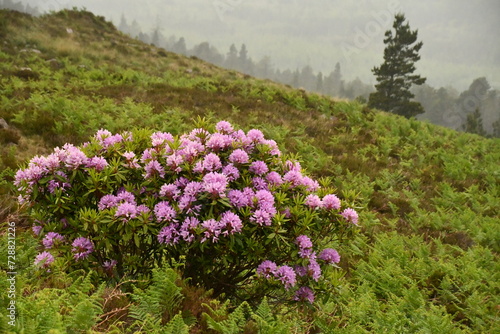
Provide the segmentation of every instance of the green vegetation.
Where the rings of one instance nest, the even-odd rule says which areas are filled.
[[[498,333],[500,294],[500,203],[500,141],[455,131],[371,109],[357,102],[340,101],[221,69],[194,58],[186,58],[128,38],[102,19],[84,11],[64,11],[36,18],[15,12],[0,11],[0,116],[9,126],[0,130],[0,172],[1,267],[0,329],[8,333],[312,333],[415,333]],[[304,168],[324,185],[333,188],[340,198],[358,211],[360,228],[351,241],[337,248],[342,257],[339,266],[343,268],[329,275],[330,292],[321,295],[312,306],[297,306],[263,300],[255,304],[218,297],[182,278],[182,265],[156,268],[150,281],[95,282],[95,273],[91,271],[40,273],[33,265],[34,258],[41,250],[31,230],[32,222],[17,206],[12,183],[14,171],[36,154],[46,154],[67,142],[81,144],[102,127],[113,133],[141,128],[180,134],[191,129],[198,115],[213,123],[224,119],[246,131],[255,127],[277,142],[283,152],[300,156]],[[16,225],[16,327],[9,326],[8,267],[8,222]]]

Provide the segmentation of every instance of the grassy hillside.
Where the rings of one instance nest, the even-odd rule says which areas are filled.
[[[18,314],[19,326],[15,329],[6,325],[8,298],[2,293],[1,327],[13,332],[46,333],[50,328],[65,332],[127,332],[140,329],[131,325],[141,309],[145,315],[155,309],[146,307],[138,292],[126,293],[117,286],[91,286],[88,275],[63,274],[48,281],[38,279],[31,267],[38,247],[30,229],[31,223],[17,208],[12,189],[12,175],[17,166],[37,154],[44,154],[65,143],[82,144],[101,127],[113,132],[138,128],[146,128],[178,134],[193,128],[194,120],[202,116],[213,122],[226,120],[244,130],[256,128],[278,143],[283,152],[298,153],[304,166],[312,175],[329,179],[342,199],[354,204],[360,214],[360,231],[353,241],[341,247],[343,273],[333,278],[336,292],[307,311],[274,306],[267,319],[276,331],[264,330],[261,322],[247,318],[237,323],[238,302],[230,306],[210,299],[206,292],[186,286],[168,272],[184,297],[182,305],[174,305],[164,314],[163,323],[169,322],[170,330],[184,321],[195,332],[208,332],[209,319],[200,315],[206,311],[213,319],[234,321],[234,332],[281,332],[414,333],[497,333],[500,313],[500,141],[462,133],[369,109],[359,103],[335,100],[221,69],[197,59],[182,57],[128,38],[103,19],[83,11],[64,11],[36,18],[15,12],[0,11],[0,116],[9,126],[0,130],[0,169],[2,174],[0,218],[5,228],[8,222],[16,222]],[[2,228],[0,263],[7,272],[6,229]],[[157,315],[150,314],[142,330],[158,329]],[[4,292],[9,288],[3,271],[0,283]],[[262,314],[263,307],[247,312]]]

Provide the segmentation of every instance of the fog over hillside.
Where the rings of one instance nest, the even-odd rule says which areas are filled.
[[[382,62],[384,32],[391,27],[393,14],[400,11],[405,13],[412,29],[419,29],[419,38],[424,44],[421,53],[421,60],[417,64],[417,72],[427,78],[427,84],[435,87],[452,86],[459,90],[466,89],[475,78],[485,76],[493,88],[500,89],[500,44],[497,39],[500,28],[500,2],[493,0],[468,1],[434,0],[411,1],[407,0],[362,0],[354,2],[345,0],[318,0],[309,2],[294,0],[173,0],[128,1],[118,0],[24,0],[25,4],[37,7],[41,11],[72,7],[84,8],[109,19],[118,25],[123,14],[130,23],[135,19],[144,32],[151,33],[156,27],[165,36],[184,37],[189,47],[207,40],[223,54],[227,53],[232,42],[238,46],[245,43],[251,57],[256,61],[265,56],[270,56],[274,68],[295,70],[309,64],[316,71],[331,72],[338,61],[346,78],[352,79],[359,77],[363,82],[374,84],[375,79],[370,70]]]

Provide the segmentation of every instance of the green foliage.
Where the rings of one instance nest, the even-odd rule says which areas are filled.
[[[297,320],[286,319],[280,315],[276,315],[276,310],[273,310],[268,303],[267,298],[263,298],[262,302],[254,311],[247,302],[243,302],[237,307],[230,310],[229,300],[222,304],[214,301],[213,306],[205,305],[208,310],[203,315],[208,327],[218,333],[230,334],[248,332],[255,332],[269,334],[285,334],[293,332],[296,330],[303,331],[305,327],[298,324]]]
[[[63,288],[52,287],[39,290],[34,293],[25,295],[19,290],[16,297],[16,325],[13,327],[9,326],[9,330],[11,330],[15,333],[44,333],[51,332],[70,333],[85,332],[90,331],[97,322],[98,315],[102,313],[102,307],[101,303],[104,284],[96,288],[91,284],[91,280],[92,272],[85,276],[77,276],[74,282]],[[28,289],[29,280],[20,280],[19,275],[17,278],[18,288],[22,283],[23,289]],[[1,315],[3,324],[7,323],[6,318],[6,308],[2,302],[2,311]],[[2,272],[2,282],[7,282],[5,273]]]
[[[286,334],[291,332],[292,328],[292,323],[288,322],[277,319],[273,312],[268,303],[267,298],[264,298],[261,303],[255,311],[251,316],[256,323],[260,333],[273,334]]]
[[[243,302],[230,313],[228,314],[227,310],[229,303],[228,301],[223,304],[216,310],[215,310],[208,305],[206,305],[210,313],[220,317],[227,314],[227,319],[217,320],[215,319],[207,313],[203,313],[209,328],[219,333],[228,334],[234,334],[241,333],[246,324],[249,317],[250,310],[250,306],[247,302]]]
[[[189,334],[189,327],[184,321],[181,315],[182,314],[178,314],[173,317],[173,318],[165,327],[162,331],[161,333],[168,334]]]
[[[143,330],[148,330],[147,324],[154,324],[161,323],[165,324],[167,321],[172,320],[174,324],[178,322],[176,313],[179,309],[183,298],[180,287],[176,284],[180,277],[173,269],[167,267],[165,268],[158,268],[154,269],[150,285],[144,290],[135,287],[131,298],[137,303],[130,308],[130,316],[137,320],[136,325],[142,325]]]

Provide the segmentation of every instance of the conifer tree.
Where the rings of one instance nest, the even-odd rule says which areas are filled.
[[[472,113],[467,115],[467,119],[464,125],[463,124],[463,129],[464,131],[470,133],[474,133],[483,136],[487,136],[487,134],[483,126],[482,116],[480,111],[481,110],[477,109]]]
[[[375,108],[402,115],[408,118],[423,113],[424,110],[420,103],[410,100],[415,96],[410,92],[411,85],[421,85],[427,80],[419,75],[413,74],[415,70],[415,62],[420,59],[419,51],[424,43],[417,41],[417,30],[412,31],[403,14],[400,13],[395,15],[393,26],[394,31],[390,30],[386,31],[384,42],[386,46],[384,52],[384,63],[379,67],[374,67],[372,70],[376,77],[378,84],[375,85],[377,91],[369,95],[369,106]]]
[[[238,52],[234,44],[231,44],[229,51],[227,54],[225,61],[225,66],[230,69],[237,69],[238,67]]]

